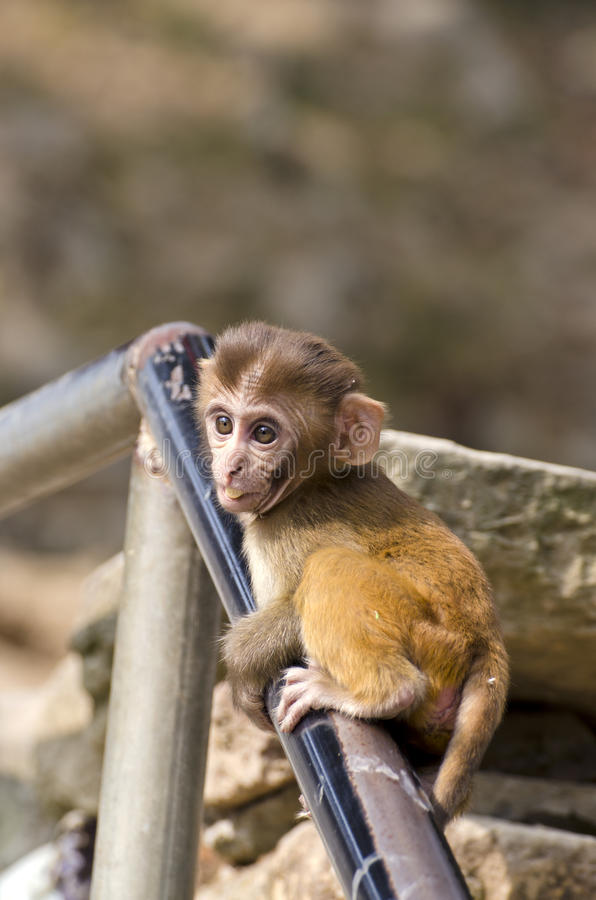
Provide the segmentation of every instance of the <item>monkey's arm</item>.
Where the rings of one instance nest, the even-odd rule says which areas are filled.
[[[264,693],[269,683],[279,676],[285,668],[302,660],[304,653],[299,619],[291,598],[284,597],[275,600],[236,621],[223,640],[223,653],[235,705],[243,710],[257,726],[268,729],[272,727],[264,706]]]

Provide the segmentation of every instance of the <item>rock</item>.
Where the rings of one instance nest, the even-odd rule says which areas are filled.
[[[596,838],[539,826],[512,824],[489,818],[466,816],[450,824],[447,829],[447,837],[475,900],[524,900],[529,897],[544,900],[583,900],[596,895]],[[281,840],[276,850],[254,865],[236,872],[228,868],[221,871],[213,882],[200,888],[194,900],[261,900],[265,897],[287,900],[310,897],[320,900],[339,900],[343,895],[313,824],[307,821],[299,825]]]
[[[475,900],[523,900],[528,897],[543,900],[585,900],[596,895],[596,838],[539,826],[531,826],[507,823],[496,819],[466,816],[450,824],[446,830],[446,837],[463,872]]]
[[[572,834],[552,828],[512,824],[486,817],[466,816],[450,824],[447,829],[447,837],[475,900],[523,900],[527,898],[581,900],[596,895],[596,837]],[[236,872],[229,868],[222,870],[213,882],[200,888],[194,900],[261,900],[265,897],[274,897],[278,900],[297,900],[304,897],[315,897],[319,900],[339,900],[343,895],[313,824],[309,822],[299,825],[281,840],[276,850],[254,865]]]
[[[91,719],[92,711],[90,698],[81,685],[82,667],[80,657],[71,653],[57,667],[41,688],[34,690],[3,692],[0,696],[0,771],[28,780],[34,776],[36,768],[34,756],[34,749],[38,742],[46,738],[60,736],[76,732],[87,726]]]
[[[513,697],[558,703],[591,713],[596,705],[596,657],[594,639],[596,617],[596,473],[511,456],[468,449],[446,440],[394,431],[385,431],[378,460],[397,484],[439,514],[481,559],[494,588],[512,664],[512,693]]]
[[[98,808],[107,713],[107,707],[103,705],[96,709],[93,719],[85,729],[72,734],[45,739],[38,744],[35,751],[36,763],[36,784],[39,795],[46,807],[63,812],[76,808],[89,815],[96,815]]]
[[[581,781],[596,781],[596,736],[576,715],[562,711],[524,708],[509,710],[497,731],[485,755],[483,762],[484,768],[514,774]]]
[[[276,791],[292,782],[295,777],[274,733],[264,732],[257,728],[241,713],[234,709],[229,686],[223,682],[216,686],[214,693],[204,795],[205,813],[213,819],[218,811],[234,809],[265,795]]]
[[[82,678],[84,687],[97,704],[107,700],[110,689],[115,637],[117,622],[117,612],[114,612],[92,622],[77,632],[71,640],[71,648],[81,654],[83,667]]]
[[[518,777],[492,772],[478,772],[475,777],[470,809],[472,814],[502,818],[511,821],[540,825],[596,836],[596,785],[530,777]]]
[[[106,719],[105,701],[109,692],[116,612],[123,569],[122,555],[120,554],[93,572],[84,583],[83,602],[78,614],[78,629],[71,642],[77,653],[71,653],[56,667],[48,680],[38,690],[6,692],[0,695],[0,772],[21,779],[23,791],[35,792],[37,802],[56,814],[75,807],[93,815],[97,809]],[[90,693],[96,701],[95,713]]]
[[[10,863],[48,838],[59,815],[75,806],[91,813],[96,812],[106,714],[97,711],[92,718],[92,703],[81,684],[82,664],[78,655],[70,654],[55,669],[52,675],[42,687],[35,690],[6,692],[0,695],[0,806],[3,816],[0,838],[0,865]]]
[[[55,658],[30,647],[17,644],[0,636],[0,683],[2,691],[25,690],[41,684],[49,677],[55,665]]]
[[[89,896],[92,855],[96,824],[94,819],[88,819],[79,811],[73,811],[63,818],[57,828],[54,840],[40,846],[14,863],[0,875],[0,900],[75,900],[86,900]]]
[[[277,900],[303,900],[308,897],[314,900],[343,900],[344,896],[315,828],[311,822],[304,822],[293,829],[281,840],[274,851],[255,864],[237,871],[229,868],[223,869],[213,882],[200,888],[195,896],[195,900],[260,900],[273,897]]]
[[[82,578],[87,574],[94,561],[89,553],[43,554],[0,548],[0,633],[20,647],[28,647],[47,657],[53,666],[65,653],[68,636],[80,601],[80,587]]]
[[[92,704],[81,683],[82,665],[79,655],[69,654],[58,665],[44,684],[36,689],[5,691],[0,694],[0,807],[2,811],[0,829],[0,868],[9,864],[50,838],[60,813],[70,806],[70,797],[84,801],[83,809],[91,805],[86,799],[91,792],[73,791],[66,797],[60,780],[65,780],[94,783],[99,781],[98,755],[80,754],[81,738],[98,731],[97,717],[92,720]],[[30,896],[24,893],[28,877],[28,863],[16,870],[14,884],[22,885],[22,893],[10,893],[13,883],[12,876],[2,883],[0,897]],[[40,777],[39,748],[47,745],[60,748],[51,764],[52,769]],[[69,752],[74,748],[78,749],[76,754]],[[44,785],[44,777],[50,786]],[[37,870],[33,861],[32,870]]]
[[[41,554],[2,547],[0,551],[0,690],[16,690],[42,685],[66,653],[68,638],[79,601],[81,577],[91,568],[92,556],[88,553]]]
[[[124,554],[119,553],[94,570],[84,582],[82,594],[83,599],[73,634],[70,641],[71,648],[80,654],[83,660],[83,679],[84,687],[97,703],[107,699],[109,693],[118,609],[124,574]]]
[[[231,810],[225,817],[218,820],[204,831],[203,838],[204,844],[212,849],[222,858],[233,864],[245,864],[253,862],[259,857],[273,849],[280,838],[296,825],[298,813],[302,811],[299,799],[299,790],[296,784],[291,784],[284,788],[235,810]]]
[[[80,657],[70,652],[55,669],[52,675],[40,690],[40,713],[36,737],[38,741],[45,738],[74,733],[87,726],[92,718],[92,703],[82,684],[82,669]]]
[[[74,630],[75,635],[81,632],[88,625],[111,615],[118,609],[124,576],[124,552],[119,552],[95,568],[83,582],[81,601],[79,605]]]
[[[33,785],[16,778],[0,774],[0,872],[15,861],[52,838],[58,817],[52,815],[43,807]]]

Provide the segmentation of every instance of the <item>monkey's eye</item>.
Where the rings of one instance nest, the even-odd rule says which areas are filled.
[[[215,420],[215,428],[218,434],[225,435],[230,434],[233,430],[233,424],[231,418],[225,415],[219,415]]]
[[[264,424],[260,424],[254,429],[253,434],[254,439],[259,443],[264,444],[270,444],[276,439],[277,435],[274,429],[269,426]]]

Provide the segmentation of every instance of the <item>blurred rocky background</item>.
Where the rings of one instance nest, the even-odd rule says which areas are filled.
[[[375,394],[389,403],[398,428],[450,437],[473,446],[592,467],[596,434],[594,379],[596,248],[596,12],[591,2],[535,0],[521,4],[484,0],[316,0],[263,0],[256,8],[245,0],[122,0],[118,3],[75,0],[3,0],[0,9],[1,398],[4,402],[160,322],[184,317],[215,331],[231,321],[252,315],[325,334],[362,362]]]
[[[187,318],[215,333],[230,322],[251,316],[322,333],[363,364],[372,394],[388,403],[395,428],[447,438],[469,445],[594,470],[596,431],[596,10],[590,0],[530,0],[517,4],[500,0],[271,0],[168,0],[4,0],[0,5],[0,405],[162,322]],[[128,465],[125,461],[0,523],[0,738],[10,736],[0,807],[11,812],[0,824],[1,866],[51,834],[56,818],[74,805],[92,813],[97,766],[73,761],[92,781],[75,790],[60,785],[61,738],[77,732],[92,759],[101,747],[102,703],[81,691],[81,659],[65,655],[71,635],[80,631],[82,575],[122,547]],[[539,655],[542,638],[562,622],[553,690],[541,692],[530,666],[519,670],[530,690],[516,702],[548,704],[512,709],[527,723],[528,714],[573,716],[550,726],[570,739],[549,758],[552,730],[545,721],[522,744],[526,778],[539,755],[537,774],[593,784],[593,723],[561,661],[576,648],[587,691],[596,571],[594,537],[586,523],[594,518],[594,495],[570,490],[573,523],[558,494],[541,518],[517,508],[527,487],[494,476],[482,489],[509,488],[514,515],[501,494],[492,526],[480,492],[453,513],[451,524],[484,556],[511,615],[517,588],[524,594],[521,636],[508,632],[513,651]],[[510,816],[594,835],[594,820],[569,786],[558,801],[545,787],[547,812],[510,812],[521,787],[514,785],[500,805]],[[469,839],[498,872],[518,871],[502,848],[521,846],[519,838],[479,824]],[[237,796],[210,805],[211,845],[245,865],[257,851],[225,850],[238,828],[220,824],[213,810],[240,804]],[[425,482],[419,493],[439,509],[447,498]],[[54,771],[42,813],[36,783]],[[559,584],[544,560],[551,551],[562,564]],[[546,583],[548,597],[530,612],[531,585],[540,593]],[[544,484],[529,491],[535,505],[549,492],[548,470]],[[544,857],[557,861],[552,841],[538,837]],[[524,548],[507,569],[500,554]],[[110,617],[97,641],[109,644]],[[29,846],[4,837],[29,833]],[[534,895],[549,896],[542,881]],[[546,582],[531,579],[548,568]]]
[[[479,556],[496,588],[501,618],[513,668],[509,710],[488,751],[477,779],[469,813],[447,827],[447,836],[475,900],[583,900],[596,895],[596,730],[594,716],[596,657],[594,653],[596,562],[596,473],[466,449],[448,441],[386,431],[379,459],[394,480],[443,515]],[[0,900],[87,900],[88,853],[97,811],[115,629],[125,564],[121,552],[100,566],[84,582],[69,641],[70,652],[38,689],[0,692]],[[226,680],[220,680],[214,691],[196,900],[340,900],[342,894],[311,821],[298,823],[299,791],[275,734],[259,731],[233,708]],[[83,870],[83,891],[48,894],[60,873]],[[432,470],[415,465],[421,453],[432,454]],[[38,893],[24,890],[33,878]]]

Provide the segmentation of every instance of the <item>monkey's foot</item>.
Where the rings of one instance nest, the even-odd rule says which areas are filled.
[[[330,675],[315,662],[309,661],[308,668],[298,667],[289,668],[285,673],[285,684],[281,691],[277,715],[279,726],[282,731],[292,731],[298,723],[310,710],[319,709],[336,710],[349,717],[374,718],[393,718],[410,707],[417,697],[421,688],[410,682],[403,684],[388,697],[374,702],[357,701],[350,692],[336,683]],[[420,672],[420,680],[423,688],[426,684],[426,679]]]
[[[324,682],[325,678],[324,673],[316,666],[312,664],[307,668],[297,666],[287,669],[284,674],[285,678],[285,684],[280,693],[280,701],[276,711],[280,730],[284,732],[291,732],[301,720],[310,710],[325,708],[332,704],[326,691]]]

